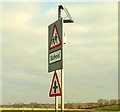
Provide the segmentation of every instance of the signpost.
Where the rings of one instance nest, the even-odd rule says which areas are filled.
[[[48,72],[50,72],[55,71],[55,73],[54,74],[58,74],[56,72],[57,69],[58,70],[63,68],[63,58],[62,51],[63,53],[62,48],[63,44],[62,43],[63,37],[62,39],[63,33],[63,19],[61,18],[59,19],[53,23],[48,26]],[[58,96],[61,96],[62,94],[61,88],[60,90],[60,94],[58,95],[55,94],[55,95],[50,92],[49,94],[50,98],[51,96],[55,96],[55,108],[56,112],[58,111]],[[58,75],[55,75],[54,76],[53,78],[53,80],[55,76],[58,77],[56,76]],[[59,82],[58,85],[60,85]],[[56,87],[55,85],[54,88]],[[60,88],[60,86],[58,87]],[[56,82],[55,83],[56,85]]]
[[[58,112],[58,96],[61,96],[61,112],[64,112],[64,62],[63,64],[64,60],[63,57],[64,52],[63,39],[63,23],[72,23],[74,22],[71,16],[66,8],[61,5],[59,5],[58,8],[58,20],[48,26],[48,72],[56,71],[54,73],[54,75],[52,81],[51,87],[50,89],[49,96],[51,97],[55,96],[55,111]],[[60,85],[59,80],[57,75],[56,70],[60,70],[61,68],[61,88]],[[68,18],[68,19],[63,20],[63,18],[61,16],[61,9],[64,10]]]
[[[50,25],[48,27],[48,72],[50,72],[61,69],[63,68],[63,64],[62,59],[63,61],[62,57],[63,59],[62,52],[62,40],[63,30],[62,32],[63,24],[63,19],[61,18],[59,19]]]

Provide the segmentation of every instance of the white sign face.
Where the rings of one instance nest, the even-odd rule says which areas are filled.
[[[49,56],[49,62],[50,64],[61,60],[61,50],[57,50],[59,51],[52,52]]]

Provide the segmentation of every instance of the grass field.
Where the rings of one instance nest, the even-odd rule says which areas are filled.
[[[120,111],[120,105],[115,105],[111,106],[107,106],[99,108],[96,108],[96,110],[111,111]]]
[[[107,106],[99,108],[96,108],[92,110],[73,110],[75,109],[71,110],[64,110],[64,112],[92,112],[90,111],[94,112],[99,111],[105,112],[103,111],[110,111],[114,112],[115,111],[119,111],[120,112],[120,105],[115,105],[111,106]],[[55,110],[27,110],[21,109],[17,110],[19,109],[15,110],[14,109],[12,110],[11,108],[11,111],[9,107],[9,110],[2,110],[2,112],[55,112]],[[57,112],[62,112],[60,110]]]

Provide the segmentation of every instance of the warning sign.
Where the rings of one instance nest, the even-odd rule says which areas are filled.
[[[52,82],[49,94],[50,97],[57,96],[61,96],[62,95],[62,91],[61,90],[59,80],[56,72],[55,70],[54,75],[52,81]]]
[[[60,34],[59,36],[58,30],[56,24],[54,24],[54,25],[51,38],[50,41],[50,47],[49,48],[50,50],[62,45],[62,43],[60,39]]]
[[[53,23],[48,26],[48,72],[50,72],[64,68],[63,67],[63,18],[61,18],[59,19]]]

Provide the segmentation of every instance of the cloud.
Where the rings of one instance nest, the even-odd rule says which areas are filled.
[[[118,42],[117,33],[117,5],[109,3],[108,4],[104,3],[99,4],[97,3],[75,3],[71,4],[66,3],[67,8],[74,19],[75,23],[71,24],[64,24],[65,31],[67,39],[68,40],[65,46],[65,88],[66,94],[72,93],[66,96],[66,102],[71,100],[75,102],[80,94],[80,100],[87,101],[87,99],[95,100],[101,97],[106,97],[109,91],[108,98],[112,98],[117,97],[116,93],[117,89],[116,87],[117,83],[117,77],[118,55],[117,40]],[[52,76],[51,72],[48,76],[47,69],[47,63],[48,31],[48,25],[52,23],[57,20],[57,13],[55,5],[58,5],[55,3],[54,7],[48,6],[48,3],[44,4],[40,3],[5,3],[3,5],[3,69],[3,77],[4,91],[3,102],[30,102],[35,100],[42,103],[45,102],[53,102],[47,97],[50,83]],[[94,98],[92,99],[92,97],[95,91],[97,91]],[[38,97],[41,97],[41,101],[38,100]],[[23,92],[19,93],[19,89]],[[75,97],[70,97],[74,94]],[[88,90],[90,91],[88,96]],[[26,98],[23,98],[25,94]],[[11,96],[17,96],[14,98]]]
[[[112,92],[113,91],[118,91],[117,88],[117,84],[116,80],[117,80],[118,69],[117,65],[118,65],[118,47],[117,26],[117,6],[113,4],[84,4],[73,7],[69,7],[69,9],[73,9],[70,11],[76,23],[67,26],[66,24],[65,28],[66,36],[68,41],[66,45],[65,46],[65,61],[66,59],[65,66],[66,70],[65,74],[67,74],[66,79],[67,77],[67,82],[71,82],[69,84],[65,84],[69,86],[74,90],[67,89],[65,94],[71,93],[71,97],[73,93],[74,94],[82,94],[86,91],[86,96],[89,96],[90,99],[90,94],[88,95],[87,92],[90,87],[93,91],[89,91],[95,95],[94,90],[98,91],[100,91],[95,93],[98,94],[99,98],[103,96],[108,98],[107,96],[109,92],[109,97],[112,96],[116,97],[118,95]],[[75,96],[73,99],[68,96],[70,100],[77,99]],[[84,92],[83,93],[79,93],[80,90]],[[74,85],[76,85],[76,88],[74,88]],[[109,81],[109,83],[105,83]],[[88,97],[86,99],[87,102]],[[97,95],[94,96],[96,96],[97,99]],[[82,81],[82,86],[81,84]]]

